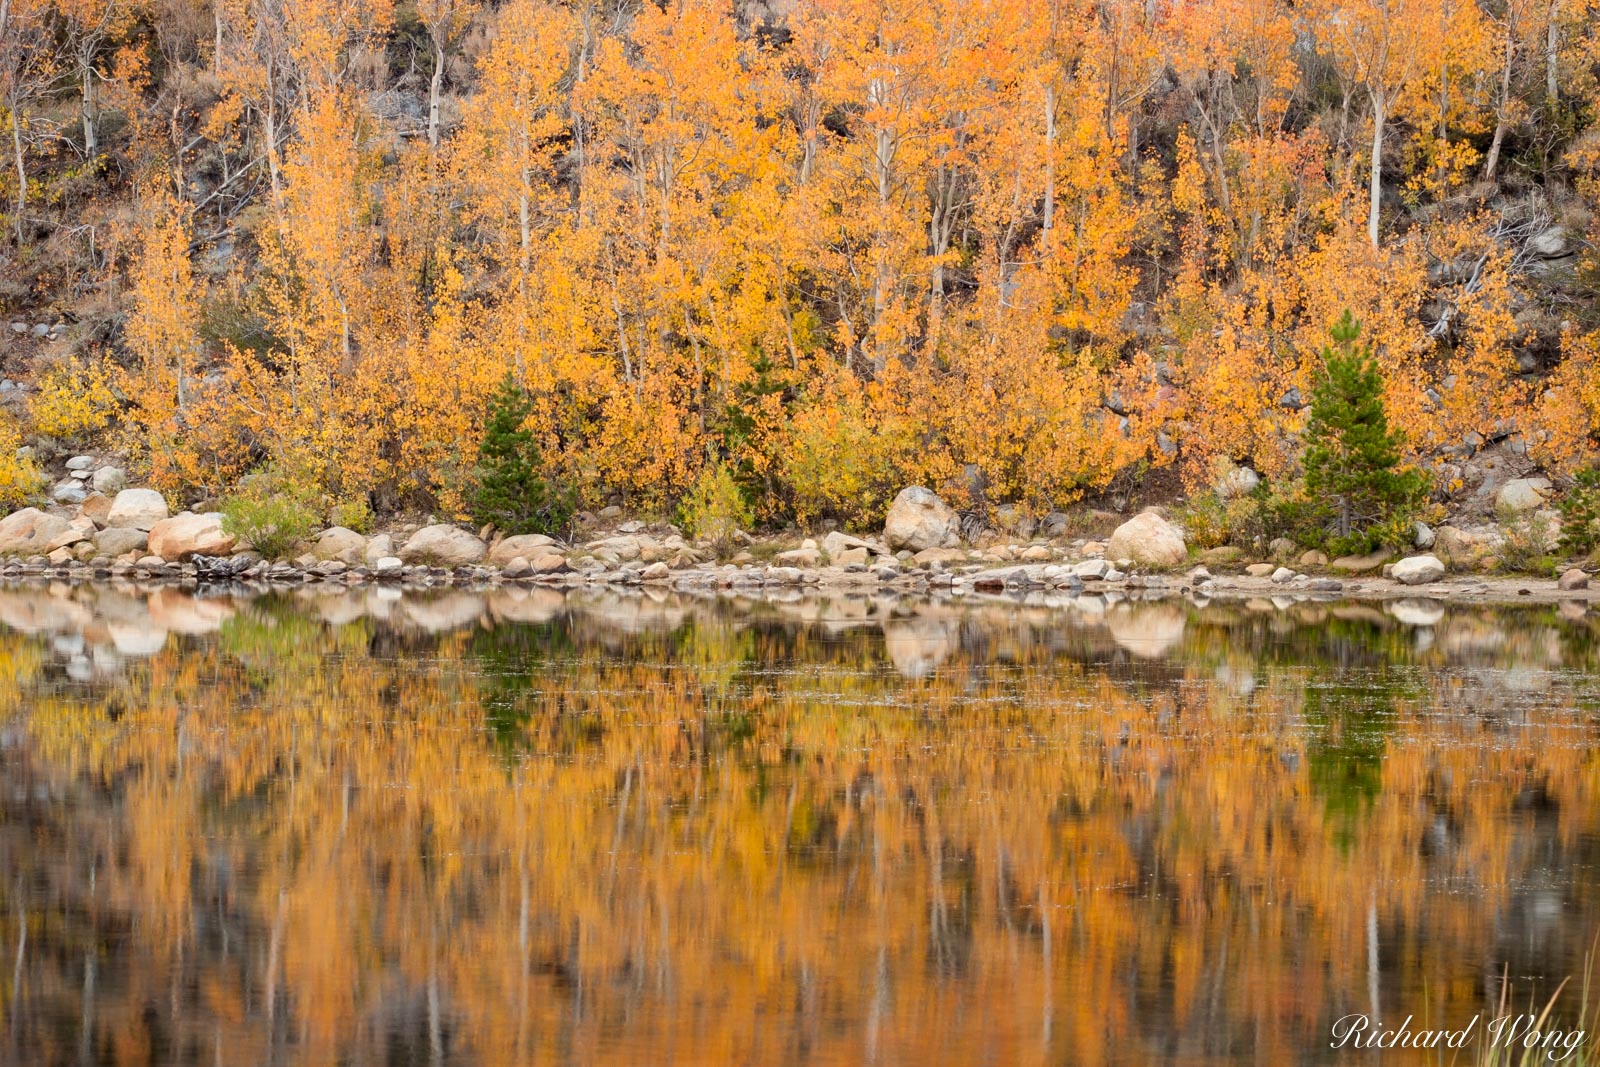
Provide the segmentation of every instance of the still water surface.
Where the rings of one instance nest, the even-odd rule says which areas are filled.
[[[944,604],[847,598],[768,602],[527,591],[401,597],[392,591],[196,599],[176,591],[10,587],[0,598],[0,1062],[15,1064],[1273,1064],[1373,1061],[1327,1049],[1331,1021],[1352,1012],[1453,1028],[1494,1007],[1507,973],[1520,1004],[1580,972],[1600,925],[1600,619],[1539,610],[1311,604]]]

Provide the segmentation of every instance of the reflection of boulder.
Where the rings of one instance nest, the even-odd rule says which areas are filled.
[[[1243,698],[1249,697],[1255,690],[1257,684],[1255,674],[1248,664],[1237,665],[1225,663],[1218,665],[1214,672],[1215,681],[1234,695]]]
[[[149,598],[148,603],[151,621],[157,628],[188,635],[204,635],[218,632],[224,623],[237,612],[231,601],[215,599],[199,599],[176,589],[164,588],[156,591]]]
[[[540,624],[549,622],[558,617],[564,609],[566,597],[558,591],[546,589],[507,588],[496,591],[489,596],[489,608],[497,619],[507,622],[527,624]]]
[[[1505,646],[1507,638],[1505,633],[1491,616],[1481,615],[1466,615],[1457,613],[1443,626],[1439,641],[1441,649],[1453,660],[1466,660],[1488,656],[1497,652]]]
[[[484,611],[484,599],[480,596],[463,592],[453,592],[435,596],[406,598],[403,602],[403,613],[409,621],[427,632],[438,633],[474,625],[482,616]]]
[[[26,633],[55,632],[81,632],[92,622],[92,613],[86,606],[63,596],[52,595],[45,590],[23,589],[13,589],[0,592],[0,626]]]
[[[156,655],[166,646],[168,631],[151,625],[147,622],[139,623],[124,621],[113,621],[105,624],[113,646],[120,655],[128,657],[147,657]]]
[[[883,628],[887,653],[897,672],[905,678],[921,678],[930,674],[960,648],[955,624],[935,619],[917,618],[893,620],[885,623]]]
[[[679,600],[662,603],[646,599],[636,593],[625,594],[610,590],[604,590],[580,599],[574,598],[571,606],[589,621],[595,623],[599,631],[622,635],[671,632],[683,625],[691,613],[687,603]]]
[[[1135,655],[1145,658],[1160,658],[1166,655],[1180,643],[1185,631],[1186,619],[1182,610],[1176,606],[1164,604],[1142,605],[1129,604],[1109,613],[1106,620],[1108,629],[1117,645]]]
[[[1426,598],[1407,598],[1387,604],[1388,613],[1405,625],[1419,627],[1432,627],[1444,618],[1445,608],[1442,602]]]
[[[367,614],[365,599],[358,590],[319,591],[305,598],[323,621],[332,626],[342,626],[355,622]]]

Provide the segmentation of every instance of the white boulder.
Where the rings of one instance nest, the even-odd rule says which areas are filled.
[[[930,490],[920,486],[912,486],[901,491],[891,506],[885,521],[883,540],[893,552],[902,549],[917,552],[932,548],[954,546],[959,540],[959,519],[955,511]]]

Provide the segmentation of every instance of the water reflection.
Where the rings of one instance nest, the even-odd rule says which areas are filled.
[[[151,588],[0,588],[0,1059],[14,1064],[708,1062],[1290,1063],[1328,1059],[1327,1026],[1350,1011],[1458,1025],[1497,1002],[1504,971],[1526,998],[1577,971],[1600,926],[1599,622],[1550,610],[1449,609],[1421,599],[1390,604],[1003,599],[969,605],[876,598],[692,599],[657,593],[315,591],[250,599]]]

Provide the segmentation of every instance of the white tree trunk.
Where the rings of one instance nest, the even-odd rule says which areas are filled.
[[[1374,92],[1372,96],[1373,114],[1372,154],[1370,172],[1370,197],[1368,223],[1369,238],[1374,249],[1379,246],[1382,154],[1384,132],[1386,117],[1386,102],[1382,92]]]

